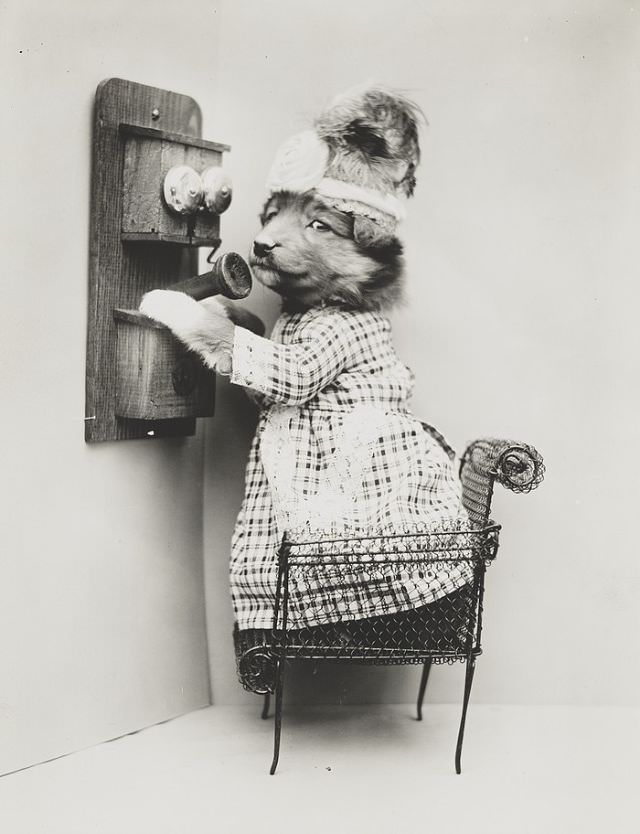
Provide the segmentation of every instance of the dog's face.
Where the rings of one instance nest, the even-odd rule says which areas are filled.
[[[250,261],[255,277],[282,296],[288,311],[303,310],[327,304],[334,304],[351,309],[377,309],[388,305],[399,297],[402,267],[401,246],[396,238],[382,246],[365,246],[355,241],[353,218],[328,206],[313,193],[299,194],[281,192],[272,196],[266,204],[261,215],[262,230],[254,240]]]

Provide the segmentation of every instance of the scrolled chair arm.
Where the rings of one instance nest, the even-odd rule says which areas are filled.
[[[469,444],[461,460],[461,473],[466,466],[478,475],[491,478],[516,493],[527,493],[538,487],[544,478],[545,468],[541,454],[531,445],[510,440],[500,439],[479,439]]]

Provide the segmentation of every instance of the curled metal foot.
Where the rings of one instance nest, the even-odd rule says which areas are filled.
[[[275,682],[276,661],[271,652],[266,646],[259,645],[246,650],[239,659],[239,673],[244,687],[253,693],[264,695],[274,692]]]

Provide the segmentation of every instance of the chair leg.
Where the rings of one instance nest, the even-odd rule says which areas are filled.
[[[268,718],[270,703],[270,694],[268,691],[264,696],[263,706],[261,714],[261,718],[264,720]]]
[[[270,770],[270,775],[274,775],[276,770],[279,758],[282,718],[283,688],[284,688],[284,669],[285,661],[284,657],[279,657],[277,661],[275,696],[275,711],[274,734],[274,747],[273,758]]]
[[[422,721],[422,705],[432,663],[431,659],[427,659],[424,663],[419,688],[417,703],[417,721]]]
[[[455,758],[455,767],[457,775],[461,773],[461,756],[466,719],[466,715],[468,706],[473,679],[475,666],[475,657],[471,656],[467,661],[463,706],[458,736]]]

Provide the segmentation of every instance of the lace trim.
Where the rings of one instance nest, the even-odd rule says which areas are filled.
[[[393,217],[387,214],[359,201],[323,196],[324,203],[325,202],[338,210],[349,214],[367,217],[381,227],[387,229],[392,232],[396,229],[398,221]]]
[[[334,453],[322,460],[322,472],[314,473],[318,481],[313,493],[301,488],[300,477],[306,478],[304,464],[298,460],[298,445],[291,436],[291,419],[299,409],[288,406],[273,406],[266,418],[261,439],[261,459],[271,492],[279,529],[287,531],[305,529],[340,530],[354,527],[362,516],[367,501],[363,494],[363,483],[366,479],[366,471],[371,466],[372,450],[388,420],[386,412],[374,406],[362,405],[344,414],[334,427],[332,442]]]
[[[234,384],[259,390],[260,380],[265,378],[268,368],[268,362],[264,351],[260,346],[260,342],[264,340],[244,328],[236,327],[234,333],[233,353],[232,360],[233,366],[230,381]]]

